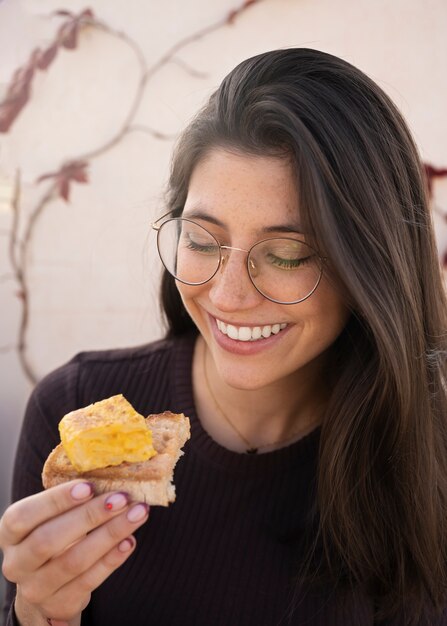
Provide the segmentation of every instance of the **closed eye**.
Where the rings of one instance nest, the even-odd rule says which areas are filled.
[[[218,246],[212,243],[201,244],[191,239],[189,239],[186,247],[190,250],[198,252],[204,254],[214,254],[218,253]]]
[[[279,257],[271,253],[267,253],[267,259],[270,264],[284,270],[293,270],[299,267],[311,262],[312,256],[305,257],[301,258],[285,258]]]

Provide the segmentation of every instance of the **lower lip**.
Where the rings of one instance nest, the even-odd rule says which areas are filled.
[[[208,314],[211,328],[213,335],[218,345],[223,349],[234,354],[250,356],[275,346],[289,330],[290,326],[288,326],[275,335],[271,333],[270,337],[253,341],[246,341],[234,340],[221,332],[218,328],[215,318]]]

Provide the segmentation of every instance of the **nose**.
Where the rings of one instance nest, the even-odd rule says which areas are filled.
[[[209,297],[213,304],[221,311],[231,311],[256,307],[264,300],[263,296],[256,290],[249,277],[247,269],[247,253],[242,250],[224,250],[221,265],[217,273],[212,279],[209,293]]]

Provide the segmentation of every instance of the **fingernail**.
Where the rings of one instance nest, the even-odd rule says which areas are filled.
[[[71,490],[71,496],[76,500],[82,500],[92,495],[93,491],[93,485],[90,483],[85,482],[81,483],[76,483]]]
[[[124,540],[118,545],[118,549],[119,551],[124,553],[130,551],[135,545],[135,540],[133,537],[129,537]]]
[[[127,519],[132,522],[137,522],[143,520],[147,515],[149,510],[149,506],[143,503],[139,503],[131,508],[127,514]]]
[[[112,511],[116,511],[122,509],[127,505],[129,501],[129,497],[126,493],[122,492],[118,492],[108,497],[105,501],[105,509]]]

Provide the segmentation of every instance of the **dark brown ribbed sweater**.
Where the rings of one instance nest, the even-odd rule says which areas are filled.
[[[47,454],[59,441],[57,425],[64,413],[121,392],[144,415],[168,410],[185,413],[191,418],[192,435],[177,466],[175,476],[177,499],[169,508],[153,507],[148,522],[136,532],[137,548],[128,561],[94,592],[82,619],[82,626],[256,626],[373,626],[371,603],[359,594],[340,594],[334,588],[312,592],[296,587],[294,577],[302,559],[304,532],[311,527],[319,433],[318,429],[295,444],[271,453],[256,455],[239,454],[220,447],[202,428],[195,411],[191,380],[191,363],[195,337],[189,335],[179,339],[162,341],[144,347],[112,351],[83,353],[50,375],[36,388],[29,402],[19,443],[12,493],[14,500],[42,490],[40,473]],[[9,585],[7,605],[11,605],[15,589]],[[17,624],[12,609],[7,620],[7,626]]]

